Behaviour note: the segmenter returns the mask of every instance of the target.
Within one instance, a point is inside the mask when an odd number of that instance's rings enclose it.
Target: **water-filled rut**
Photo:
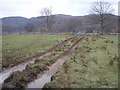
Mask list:
[[[75,48],[77,48],[82,40],[83,40],[83,37],[81,38],[77,41],[67,50],[60,55],[55,63],[50,66],[48,71],[46,71],[42,74],[43,75],[39,74],[37,79],[32,82],[28,83],[27,88],[43,88],[43,87],[45,84],[50,82],[51,81],[51,77],[56,71],[57,73],[57,71],[63,64],[69,55],[73,52],[74,52]]]
[[[51,54],[51,53],[55,52],[55,50],[61,47],[70,41],[72,40],[77,36],[73,37],[72,37],[66,40],[65,40],[62,42],[54,46],[48,50],[44,52],[40,53],[39,53],[36,55],[28,58],[28,60],[24,60],[26,61],[16,66],[3,70],[0,74],[0,86],[4,81],[5,79],[9,77],[12,72],[19,71],[23,71],[29,63],[30,64],[31,64],[35,62],[35,58],[37,58],[41,59],[46,56]]]

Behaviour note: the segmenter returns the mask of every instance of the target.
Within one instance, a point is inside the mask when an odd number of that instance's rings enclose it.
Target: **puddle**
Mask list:
[[[43,75],[39,74],[41,75],[38,75],[38,79],[35,80],[35,81],[28,83],[28,85],[26,89],[27,90],[27,88],[43,88],[43,86],[47,83],[51,82],[51,76],[55,73],[56,73],[59,68],[61,68],[61,67],[65,61],[65,60],[67,57],[66,55],[64,58],[60,59],[58,59],[58,61],[54,63],[51,67],[50,66],[48,71],[46,71]]]
[[[8,78],[12,72],[19,71],[23,71],[26,67],[28,64],[32,64],[36,61],[35,60],[34,58],[33,60],[26,62],[23,63],[13,67],[5,70],[0,73],[0,87],[4,81],[4,80]],[[58,48],[62,46],[70,40],[66,40],[68,41],[61,42],[59,46],[59,44],[57,45],[55,45],[57,46],[52,48],[53,49],[52,52],[50,48],[50,50],[48,50],[48,52],[37,58],[40,59],[41,59],[46,56],[51,54],[51,53],[55,51],[53,48]],[[71,39],[72,39],[72,38],[71,37]]]
[[[33,61],[30,61],[24,64],[21,64],[17,66],[13,67],[9,69],[7,69],[4,71],[0,73],[0,83],[1,85],[4,81],[4,80],[8,78],[12,72],[19,71],[23,71],[25,69],[27,65],[31,63],[31,64],[34,63],[35,60],[31,60]]]
[[[50,82],[51,80],[51,76],[56,72],[57,72],[58,69],[62,66],[65,61],[65,59],[69,56],[66,55],[62,55],[65,57],[59,58],[50,68],[49,66],[49,70],[45,72],[42,76],[40,75],[38,75],[38,79],[35,80],[35,81],[28,83],[28,85],[26,89],[29,88],[43,88],[43,87],[45,84]],[[23,71],[26,67],[27,65],[31,63],[31,64],[34,63],[35,59],[32,60],[25,63],[23,63],[9,69],[7,69],[0,73],[0,87],[6,78],[7,79],[12,72],[19,71]],[[48,55],[52,53],[54,51],[50,52],[49,52],[39,57],[39,59],[43,58],[43,57]],[[66,51],[69,52],[69,54],[72,50],[73,51],[76,46],[75,46],[73,47],[72,47],[70,51]]]
[[[27,88],[43,88],[43,87],[45,84],[50,82],[51,80],[51,74],[50,76],[44,75],[42,77],[38,79],[33,82],[30,83]],[[26,90],[27,90],[27,89],[26,88]]]
[[[18,71],[23,71],[26,67],[28,64],[32,64],[36,61],[35,60],[34,58],[33,60],[20,64],[11,68],[7,69],[0,73],[0,84],[1,86],[5,79],[7,79],[10,75],[12,73]],[[38,57],[40,59],[44,57],[45,56],[49,55],[51,52],[50,52],[48,53],[47,53],[42,56]]]
[[[78,46],[80,41],[74,45],[69,49],[67,50],[62,54],[63,56],[58,59],[52,66],[50,66],[48,71],[44,72],[44,74],[40,75],[38,75],[38,78],[32,82],[28,83],[27,88],[25,89],[30,88],[43,88],[45,84],[50,82],[51,80],[51,76],[55,73],[56,73],[59,68],[61,68],[63,64],[71,52],[73,52],[77,46]]]

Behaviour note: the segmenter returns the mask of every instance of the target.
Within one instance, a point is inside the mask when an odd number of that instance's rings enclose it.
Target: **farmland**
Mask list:
[[[0,90],[9,89],[19,88],[24,90],[31,89],[38,89],[42,90],[51,89],[80,89],[88,88],[92,89],[96,88],[107,89],[119,89],[120,87],[119,79],[120,73],[120,59],[119,52],[120,44],[119,40],[120,26],[120,11],[116,7],[120,6],[120,1],[116,0],[75,0],[63,0],[65,1],[57,0],[12,0],[12,2],[9,0],[2,0],[0,4],[1,9],[0,10],[4,14],[0,14],[0,76]]]
[[[43,73],[44,71],[49,69],[48,66],[50,66],[54,63],[56,62],[57,58],[60,58],[58,57],[62,55],[61,54],[65,52],[68,48],[69,51],[69,48],[74,46],[77,44],[74,42],[78,42],[79,38],[79,36],[75,36],[77,37],[73,38],[67,43],[56,50],[51,54],[41,59],[36,58],[35,62],[32,64],[28,64],[26,68],[24,68],[26,69],[22,71],[18,71],[13,73],[6,79],[4,84],[2,85],[5,87],[26,87],[28,83],[32,81],[38,77],[36,76],[40,73]],[[14,78],[17,76],[19,78]]]
[[[118,59],[119,61],[118,54],[118,36],[113,35],[95,36],[88,35],[85,40],[77,49],[66,61],[61,69],[56,73],[52,76],[52,81],[44,86],[44,88],[117,88],[118,86]]]
[[[119,61],[118,54],[118,35],[104,35],[93,34],[89,34],[85,35],[15,35],[3,36],[3,39],[7,41],[6,43],[4,40],[3,44],[7,46],[3,47],[4,52],[3,56],[8,54],[11,55],[10,52],[18,52],[13,55],[16,56],[20,55],[20,53],[29,55],[27,57],[37,54],[39,52],[43,52],[61,42],[66,39],[66,43],[62,44],[61,45],[61,46],[56,48],[54,51],[47,55],[41,58],[35,58],[35,62],[31,64],[28,64],[24,70],[20,71],[13,72],[4,82],[3,84],[3,88],[26,88],[29,84],[30,82],[34,82],[34,80],[38,79],[38,74],[42,75],[47,71],[49,71],[50,67],[54,66],[53,70],[57,68],[57,66],[61,65],[59,69],[58,69],[56,73],[52,74],[51,82],[44,85],[44,88],[117,88],[118,86],[118,59]],[[18,63],[23,62],[24,58],[27,58],[23,56],[21,56],[19,60],[18,58]],[[4,53],[6,53],[5,50],[8,50],[7,54],[5,54]],[[4,66],[4,61],[5,59],[3,57],[3,64]],[[54,65],[57,61],[56,68]],[[68,37],[73,37],[69,40]],[[12,64],[9,62],[8,61],[8,65]],[[16,63],[16,59],[11,59],[15,60]],[[15,63],[13,62],[12,62],[13,65]],[[20,44],[23,43],[24,45]],[[11,39],[12,41],[9,40]]]
[[[28,35],[3,35],[2,40],[2,55],[3,53],[2,64],[3,68],[10,67],[22,62],[23,62],[24,59],[28,57],[33,56],[38,53],[41,52],[45,51],[55,45],[69,37],[73,35],[38,35],[30,34]]]

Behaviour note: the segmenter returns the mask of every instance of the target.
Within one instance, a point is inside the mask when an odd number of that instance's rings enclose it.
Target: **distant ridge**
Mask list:
[[[72,15],[60,14],[54,14],[57,16],[72,16]]]
[[[44,16],[33,17],[28,19],[28,18],[17,16],[10,16],[12,17],[7,17],[1,18],[2,20],[2,29],[3,33],[18,33],[25,32],[25,28],[24,28],[27,23],[32,23],[35,27],[34,31],[37,32],[44,32],[45,28],[45,24],[44,26],[43,23]],[[79,31],[86,30],[84,29],[91,31],[89,30],[97,29],[99,29],[95,27],[97,27],[97,23],[92,23],[91,19],[89,18],[94,15],[90,14],[92,15],[78,16],[74,16],[62,14],[55,14],[54,25],[53,23],[54,28],[51,29],[53,30],[49,32],[72,32],[72,30],[70,30],[69,25],[68,25],[71,19],[73,20],[73,24],[74,23],[74,19],[77,20],[79,20],[81,24],[80,26],[76,26],[75,28],[75,32],[76,30],[77,32]],[[110,15],[112,14],[108,15],[111,17],[108,21],[110,27],[106,30],[113,31],[113,32],[116,31],[117,26],[118,16],[114,15]]]

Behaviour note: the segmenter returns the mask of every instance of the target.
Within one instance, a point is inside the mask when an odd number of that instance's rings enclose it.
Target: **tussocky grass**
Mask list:
[[[119,61],[118,54],[118,36],[116,35],[87,35],[86,39],[85,40],[76,50],[66,61],[61,69],[56,73],[52,76],[52,81],[44,86],[44,88],[117,88],[118,86],[118,59]]]
[[[44,35],[40,34],[28,34],[26,35],[3,35],[2,38],[2,47],[3,45],[2,50],[2,67],[5,68],[10,66],[14,66],[15,63],[19,63],[23,62],[24,59],[28,57],[33,56],[38,53],[41,52],[45,51],[53,46],[66,39],[69,37],[73,36],[69,34],[59,35],[42,34]]]

